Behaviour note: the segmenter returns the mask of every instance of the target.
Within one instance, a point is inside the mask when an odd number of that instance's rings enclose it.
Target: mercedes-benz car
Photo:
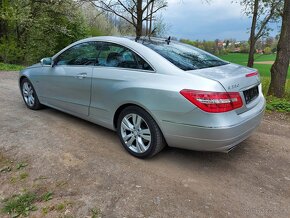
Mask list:
[[[38,111],[44,105],[57,109],[110,129],[116,131],[124,148],[133,155],[140,158],[145,158],[155,155],[167,145],[173,147],[204,151],[228,152],[250,135],[260,123],[265,107],[265,100],[262,93],[259,75],[257,70],[230,63],[192,46],[168,39],[142,37],[138,39],[122,37],[112,37],[108,36],[83,39],[68,46],[50,58],[43,58],[40,62],[25,69],[20,72],[19,83],[22,96],[27,108]]]

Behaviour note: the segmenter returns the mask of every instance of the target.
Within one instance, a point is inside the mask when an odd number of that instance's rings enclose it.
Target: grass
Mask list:
[[[4,203],[3,212],[8,214],[12,216],[10,217],[18,217],[22,215],[23,216],[28,216],[31,211],[34,211],[38,209],[32,204],[34,203],[36,199],[36,195],[33,193],[23,193],[25,194],[16,195],[12,196],[12,197],[5,200],[4,199]]]
[[[26,167],[27,165],[28,167],[28,163],[19,163],[16,165],[16,169],[19,170]]]
[[[243,53],[228,53],[230,54],[218,56],[222,59],[233,63],[246,66],[247,65],[248,55],[249,54]],[[270,77],[270,70],[272,65],[270,64],[254,64],[254,68],[257,69],[262,77]],[[274,61],[277,55],[273,54],[266,55],[262,54],[256,54],[255,57],[255,62],[268,61]],[[290,67],[288,70],[287,78],[290,79]]]
[[[248,54],[246,53],[229,53],[229,54],[218,56],[221,58],[228,61],[239,64],[244,65],[246,65],[248,60]],[[265,55],[263,54],[255,54],[255,58],[254,56],[255,61],[259,62],[262,61],[274,61],[276,57],[276,55],[274,54]]]
[[[26,67],[22,65],[10,64],[0,63],[0,70],[7,71],[19,71],[25,68]]]
[[[22,172],[24,173],[20,173],[19,178],[21,180],[25,179],[30,175],[26,172]]]
[[[8,214],[12,217],[27,216],[29,216],[30,212],[38,210],[37,209],[37,208],[34,204],[37,202],[44,202],[48,201],[52,199],[52,192],[48,192],[42,195],[38,196],[36,193],[32,192],[25,192],[25,193],[14,195],[8,198],[3,201],[4,205],[1,211],[7,214]]]
[[[68,201],[64,201],[64,202],[59,203],[55,205],[47,206],[42,208],[42,213],[45,215],[49,213],[51,211],[63,212],[64,211],[70,206],[72,205],[72,202]],[[44,199],[41,200],[45,201]]]
[[[6,173],[11,171],[12,169],[12,165],[11,167],[12,161],[8,159],[0,152],[0,173]]]
[[[287,79],[286,84],[286,92],[284,98],[277,98],[273,96],[267,96],[268,86],[269,88],[270,82],[270,77],[261,77],[262,87],[263,93],[266,98],[266,103],[267,101],[266,108],[269,111],[288,112],[289,114],[290,110],[290,79]]]
[[[48,192],[44,194],[41,196],[41,199],[44,201],[48,201],[52,199],[53,197],[52,198],[53,194],[52,192]]]
[[[91,209],[92,216],[90,217],[94,218],[98,218],[102,216],[101,210],[98,208],[93,208],[95,209]]]

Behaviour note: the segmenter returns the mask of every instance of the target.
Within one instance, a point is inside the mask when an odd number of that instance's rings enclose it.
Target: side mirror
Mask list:
[[[50,58],[45,58],[41,59],[40,63],[41,63],[42,66],[52,66],[53,65],[53,61],[52,58],[48,57]]]

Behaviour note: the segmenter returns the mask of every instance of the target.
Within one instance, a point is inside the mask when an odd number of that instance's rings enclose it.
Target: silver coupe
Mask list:
[[[34,110],[40,109],[44,105],[57,109],[116,131],[124,148],[133,155],[140,158],[153,156],[163,149],[165,145],[194,150],[228,152],[249,136],[261,121],[265,106],[265,100],[262,93],[259,75],[256,70],[224,61],[208,53],[189,45],[167,39],[153,38],[141,38],[137,40],[123,37],[95,37],[78,41],[65,48],[50,58],[43,58],[40,62],[25,69],[20,72],[19,83],[22,96],[27,108]]]

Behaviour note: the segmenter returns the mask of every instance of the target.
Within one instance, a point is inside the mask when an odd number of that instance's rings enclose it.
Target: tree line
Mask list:
[[[42,57],[52,55],[64,47],[77,40],[91,36],[110,35],[135,35],[140,37],[143,32],[147,34],[156,36],[166,29],[161,18],[155,16],[157,11],[167,6],[167,2],[163,0],[130,1],[112,0],[108,1],[74,0],[0,0],[0,61],[7,63],[12,63],[28,65],[37,62]]]

